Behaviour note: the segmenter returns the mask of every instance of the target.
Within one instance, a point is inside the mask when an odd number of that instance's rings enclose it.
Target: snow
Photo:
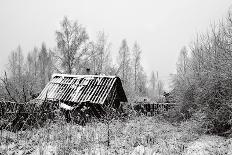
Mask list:
[[[73,107],[72,107],[66,104],[62,103],[60,103],[60,107],[66,110],[73,110],[75,108]]]
[[[109,138],[108,135],[108,129],[107,124],[100,122],[92,122],[83,127],[78,125],[68,124],[64,122],[60,122],[57,124],[51,124],[43,128],[37,129],[30,131],[21,131],[18,135],[4,130],[2,135],[8,137],[8,143],[0,143],[0,154],[31,154],[38,155],[42,153],[44,154],[53,155],[61,154],[65,152],[69,154],[100,154],[98,155],[110,154],[153,155],[159,155],[163,154],[168,155],[174,155],[178,154],[187,155],[197,155],[220,154],[232,154],[232,139],[226,139],[218,136],[206,135],[200,135],[195,132],[195,123],[186,122],[178,126],[174,126],[164,120],[154,117],[140,117],[125,121],[115,120],[111,121],[109,128]],[[110,146],[107,145],[108,137],[110,140]]]

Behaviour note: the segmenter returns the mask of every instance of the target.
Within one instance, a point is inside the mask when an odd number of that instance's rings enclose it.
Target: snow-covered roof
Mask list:
[[[115,100],[117,99],[118,101],[127,102],[127,99],[124,91],[122,86],[120,78],[115,76],[93,75],[77,75],[59,74],[55,74],[52,76],[52,80],[48,83],[44,89],[37,98],[37,99],[42,100],[55,100],[79,103],[82,102],[87,102],[99,104],[104,104],[106,101]]]

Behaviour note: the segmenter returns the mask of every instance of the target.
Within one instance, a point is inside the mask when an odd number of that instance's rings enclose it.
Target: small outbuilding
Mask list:
[[[52,101],[60,103],[60,107],[66,110],[71,110],[85,106],[89,108],[92,114],[98,117],[100,117],[103,112],[105,114],[104,107],[111,107],[117,110],[121,110],[123,103],[127,102],[127,98],[123,89],[121,81],[119,77],[114,76],[92,75],[79,75],[57,74],[53,74],[51,81],[47,84],[43,90],[37,98],[37,100],[45,100]]]

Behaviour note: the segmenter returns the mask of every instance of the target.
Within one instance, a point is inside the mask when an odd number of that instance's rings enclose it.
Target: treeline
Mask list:
[[[220,22],[211,26],[207,33],[199,35],[188,48],[184,47],[181,49],[179,59],[177,65],[177,74],[173,78],[174,88],[173,92],[177,100],[182,104],[181,111],[185,118],[189,118],[193,115],[198,115],[200,120],[203,122],[202,127],[209,133],[215,133],[224,135],[231,134],[232,116],[232,45],[232,12],[230,11],[227,16]]]
[[[2,98],[19,102],[27,102],[36,96],[45,86],[50,79],[53,73],[82,74],[86,74],[87,69],[91,75],[92,74],[115,75],[120,77],[121,79],[128,98],[133,98],[136,96],[148,96],[148,87],[147,76],[141,64],[141,56],[142,50],[137,42],[134,43],[132,48],[129,47],[126,39],[123,39],[119,48],[116,64],[112,64],[111,49],[111,44],[108,40],[108,36],[103,32],[98,32],[96,41],[90,40],[89,36],[85,28],[76,21],[72,21],[65,17],[60,24],[60,29],[55,32],[56,45],[57,46],[51,49],[47,48],[46,44],[42,43],[41,47],[36,47],[25,56],[20,46],[10,53],[7,71],[1,79],[1,86],[0,91]],[[149,95],[154,96],[154,93]],[[155,80],[153,76],[153,81]]]

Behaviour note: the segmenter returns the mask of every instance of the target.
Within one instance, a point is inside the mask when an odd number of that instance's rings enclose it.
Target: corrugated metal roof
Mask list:
[[[116,83],[119,84],[120,100],[124,102],[126,102],[127,101],[124,90],[123,90],[120,79],[118,77],[114,76],[82,75],[75,75],[59,74],[55,74],[52,79],[46,86],[39,96],[38,95],[37,99],[44,100],[47,98],[49,100],[56,100],[74,102],[78,103],[83,102],[88,102],[102,104],[104,103],[108,95]]]

